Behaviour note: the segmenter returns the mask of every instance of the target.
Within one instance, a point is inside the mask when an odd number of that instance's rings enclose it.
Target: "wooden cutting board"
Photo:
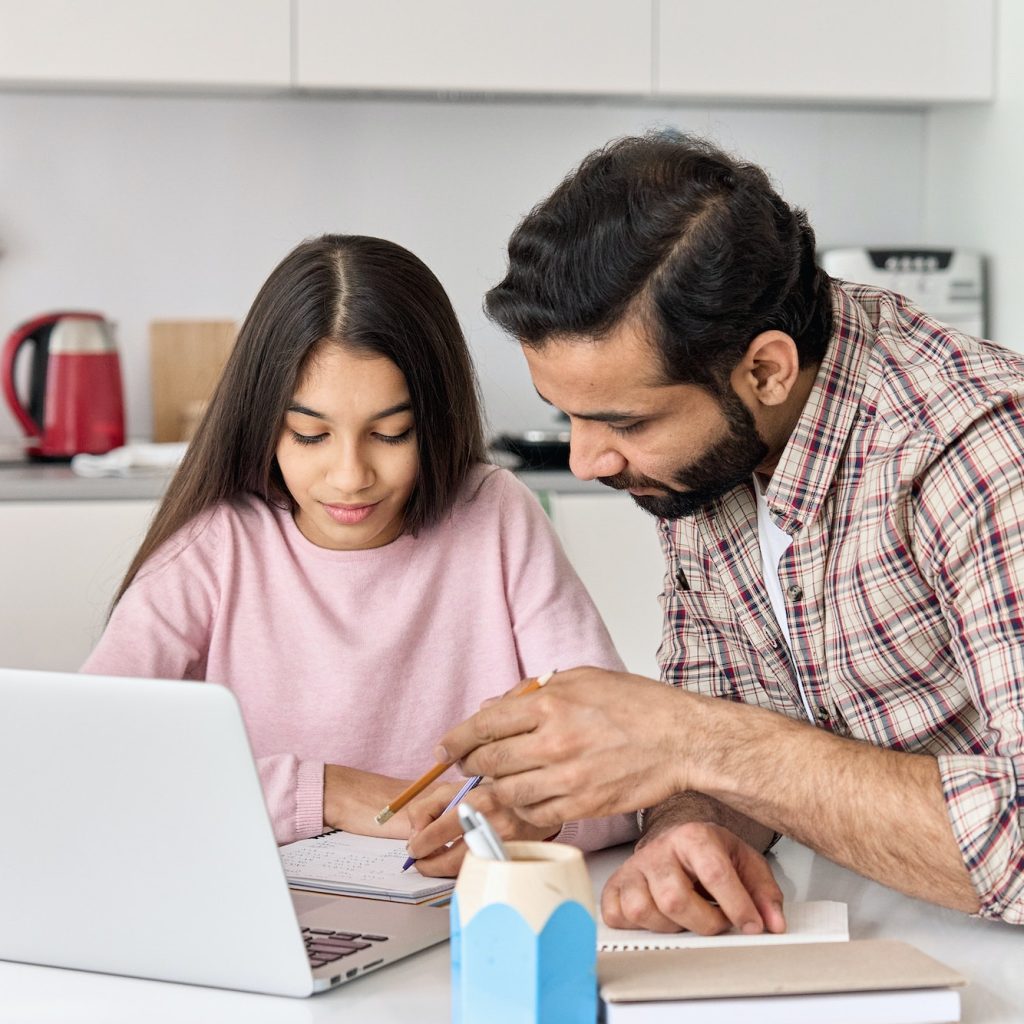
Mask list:
[[[230,320],[155,320],[150,323],[150,353],[154,442],[167,442],[189,440],[197,422],[216,385],[237,335],[237,324]]]

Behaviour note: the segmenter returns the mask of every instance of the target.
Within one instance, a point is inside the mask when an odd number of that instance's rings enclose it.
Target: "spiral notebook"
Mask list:
[[[402,866],[408,856],[405,841],[364,836],[341,831],[332,831],[317,837],[302,840],[280,847],[280,854],[289,886],[298,889],[408,903],[417,903],[448,895],[454,887],[454,879],[430,878],[420,875],[414,866],[402,872]]]
[[[644,950],[701,948],[729,946],[779,945],[813,942],[840,942],[849,940],[847,905],[840,901],[787,902],[784,910],[787,928],[785,933],[764,933],[749,935],[734,930],[720,935],[706,936],[691,932],[661,933],[610,928],[602,922],[598,931],[598,951],[611,953]]]

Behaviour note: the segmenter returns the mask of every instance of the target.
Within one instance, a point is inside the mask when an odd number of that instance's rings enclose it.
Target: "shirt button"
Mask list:
[[[830,714],[827,708],[823,706],[819,706],[817,709],[817,715],[819,720],[823,722],[827,722],[830,718]]]
[[[794,601],[798,601],[802,599],[803,595],[803,591],[801,587],[797,585],[792,585],[787,588],[787,596]]]

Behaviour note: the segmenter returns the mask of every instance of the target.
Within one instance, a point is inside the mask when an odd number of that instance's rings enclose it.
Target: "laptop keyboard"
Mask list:
[[[302,931],[311,967],[319,967],[355,953],[370,948],[374,944],[388,941],[388,936],[377,934],[334,931],[323,929],[314,929],[303,927]]]

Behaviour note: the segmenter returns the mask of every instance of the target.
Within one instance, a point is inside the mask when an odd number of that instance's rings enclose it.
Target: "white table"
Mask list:
[[[223,1024],[293,1024],[334,1021],[368,1021],[372,1024],[449,1024],[450,1010],[448,945],[442,944],[351,984],[309,999],[287,999],[0,962],[0,1020],[31,1024],[94,1024],[162,1024],[207,1021]],[[773,866],[787,899],[836,899],[848,903],[851,938],[889,937],[906,940],[965,974],[971,982],[963,995],[963,1021],[967,1024],[1020,1024],[1024,1019],[1024,929],[972,919],[897,894],[841,868],[794,843],[782,841]],[[624,856],[625,847],[592,855],[588,860],[596,886],[602,883]]]

